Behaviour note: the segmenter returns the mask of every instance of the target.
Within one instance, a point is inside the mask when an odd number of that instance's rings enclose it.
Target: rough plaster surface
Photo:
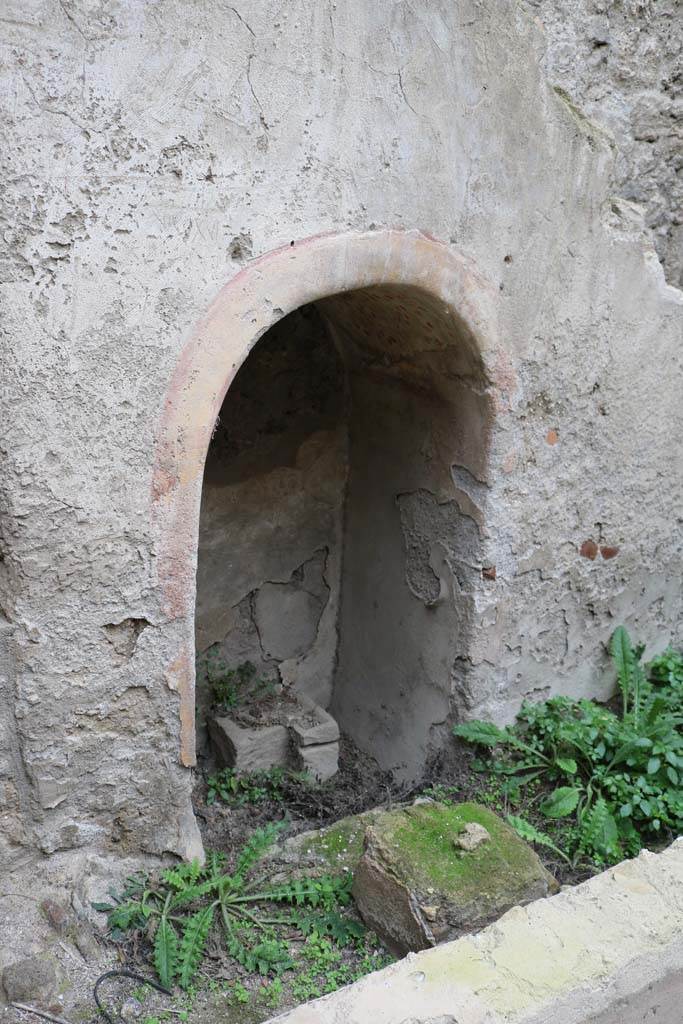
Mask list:
[[[360,982],[275,1018],[282,1024],[471,1024],[642,1024],[646,1021],[678,1024],[683,988],[683,839],[661,854],[644,853],[566,892],[511,910],[482,932],[408,957]]]
[[[2,228],[2,431],[0,604],[12,641],[2,662],[7,693],[2,858],[9,865],[52,851],[91,848],[110,855],[197,851],[198,838],[189,802],[194,724],[194,583],[203,461],[226,388],[253,344],[283,313],[349,287],[417,286],[461,317],[451,379],[464,352],[481,352],[486,371],[479,395],[495,413],[485,468],[472,436],[451,436],[451,481],[410,483],[403,517],[436,514],[433,500],[414,508],[423,489],[481,524],[481,576],[468,598],[467,646],[450,667],[453,709],[509,720],[525,695],[607,693],[611,685],[603,644],[620,620],[653,649],[664,646],[680,624],[681,294],[668,286],[637,211],[619,198],[618,147],[552,88],[544,68],[547,38],[527,7],[502,2],[367,4],[173,2],[8,1],[3,8],[2,121],[9,134],[0,151],[7,186]],[[458,569],[449,551],[433,551],[430,566],[448,588]],[[449,687],[442,678],[434,699],[445,712]],[[411,615],[434,611],[414,596]]]
[[[536,12],[544,27],[548,46],[544,61],[550,82],[562,89],[582,111],[609,129],[617,145],[615,184],[620,196],[641,208],[645,224],[650,228],[669,283],[683,287],[683,182],[680,175],[683,162],[683,22],[679,0],[527,0],[530,9]]]

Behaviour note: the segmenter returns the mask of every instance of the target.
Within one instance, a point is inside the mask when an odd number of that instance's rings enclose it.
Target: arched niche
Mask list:
[[[334,606],[333,624],[324,649],[311,658],[280,657],[283,676],[330,706],[345,730],[384,765],[408,776],[414,773],[449,713],[454,658],[466,656],[471,633],[491,429],[495,410],[487,363],[496,347],[495,293],[468,260],[441,243],[418,232],[381,231],[364,234],[318,236],[275,251],[250,264],[224,287],[182,351],[165,400],[158,437],[152,497],[159,534],[159,580],[176,647],[166,674],[180,701],[180,758],[188,766],[195,761],[195,611],[202,486],[208,450],[220,420],[251,364],[293,324],[313,321],[338,360],[343,384],[343,419],[333,429],[344,434],[346,472],[329,542],[322,539],[313,552]],[[232,576],[240,569],[240,490],[232,492],[222,542],[233,549],[229,557]],[[239,466],[233,462],[221,487],[243,487]],[[286,588],[289,569],[286,565],[270,584]],[[298,326],[286,344],[296,353]],[[271,645],[273,658],[294,653]],[[225,600],[241,599],[238,587]],[[309,560],[294,566],[301,576]],[[254,592],[246,572],[244,589]],[[288,460],[296,469],[298,450]]]

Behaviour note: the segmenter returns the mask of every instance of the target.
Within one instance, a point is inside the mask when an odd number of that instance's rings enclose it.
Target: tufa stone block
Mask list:
[[[298,718],[294,718],[290,723],[290,727],[296,747],[338,742],[340,736],[339,726],[333,717],[322,707],[303,694],[297,694],[297,699],[303,710],[303,714]]]
[[[287,767],[291,760],[290,738],[287,726],[275,725],[251,728],[238,725],[228,717],[209,718],[208,726],[214,748],[220,762],[239,771],[266,770],[276,766]]]

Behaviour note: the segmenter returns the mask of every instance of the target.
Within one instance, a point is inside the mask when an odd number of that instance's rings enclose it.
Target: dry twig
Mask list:
[[[71,1024],[63,1018],[52,1015],[29,1005],[12,1001],[11,1005],[16,1008],[25,1012],[33,1014],[48,1021],[53,1022],[53,1024]]]

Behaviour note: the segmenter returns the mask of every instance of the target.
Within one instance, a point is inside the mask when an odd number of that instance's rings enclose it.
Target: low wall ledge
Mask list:
[[[281,1024],[523,1024],[637,1024],[655,1018],[659,1024],[679,1024],[683,992],[683,838],[661,853],[642,852],[635,860],[623,862],[576,887],[524,907],[516,907],[481,932],[409,957],[344,989],[272,1019]]]

